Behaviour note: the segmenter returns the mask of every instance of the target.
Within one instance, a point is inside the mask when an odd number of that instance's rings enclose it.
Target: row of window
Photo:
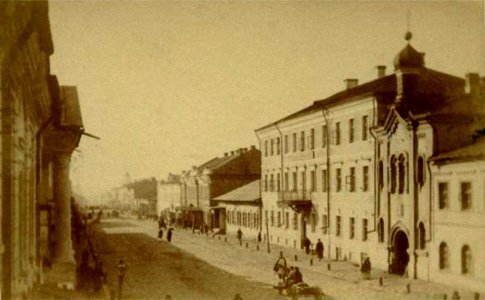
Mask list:
[[[399,155],[392,155],[389,162],[390,192],[402,194],[408,191],[407,170],[408,166],[407,159],[403,153]],[[423,157],[419,157],[417,161],[416,171],[417,179],[419,186],[423,186],[425,181],[425,166]],[[384,171],[383,160],[379,161],[378,180],[378,185],[381,190],[384,186]]]
[[[290,187],[289,173],[285,171],[284,175],[283,186],[281,186],[281,182],[280,173],[272,174],[265,174],[263,184],[263,190],[266,192],[270,191],[271,192],[284,190],[285,191],[295,191],[300,190],[304,191],[317,192],[317,170],[310,170],[310,177],[309,186],[307,187],[306,171],[301,171],[299,177],[297,171],[292,171],[292,186]],[[348,170],[348,174],[345,178],[345,183],[349,192],[355,192],[357,188],[356,181],[357,183],[357,174],[356,167],[350,167]],[[369,190],[369,167],[364,165],[361,169],[361,190],[365,192]],[[335,191],[340,193],[343,189],[343,176],[341,168],[335,168]],[[321,170],[321,186],[320,190],[323,192],[327,192],[329,188],[328,179],[328,174],[326,169]]]
[[[272,209],[271,211],[265,210],[265,218],[267,223],[272,227],[282,227],[289,230],[291,224],[293,230],[298,230],[298,213],[293,212],[291,221],[290,225],[290,212],[284,212],[278,211],[275,213]],[[349,239],[356,239],[356,222],[354,216],[349,219]],[[362,219],[361,234],[361,241],[367,241],[368,237],[368,219]],[[312,213],[310,216],[310,229],[312,233],[315,233],[319,223],[318,221],[318,217],[316,213]],[[335,234],[339,237],[343,235],[342,224],[342,216],[336,216],[336,227]],[[321,224],[322,234],[328,234],[328,218],[326,214],[322,214]]]
[[[259,214],[256,212],[250,212],[228,211],[227,218],[227,223],[229,224],[250,228],[255,229],[259,229]]]
[[[264,141],[264,151],[265,156],[272,155],[279,155],[282,150],[286,153],[290,153],[290,142],[291,144],[291,152],[303,151],[307,148],[311,150],[315,149],[315,129],[311,128],[308,136],[306,136],[307,132],[303,130],[298,133],[294,133],[291,135],[285,135],[283,142],[283,149],[281,147],[281,142],[279,137]],[[341,122],[336,122],[334,128],[331,133],[332,144],[337,145],[341,144]],[[363,142],[368,139],[368,115],[362,117],[361,124],[361,138]],[[353,118],[348,120],[348,142],[352,144],[355,140],[355,122]],[[328,142],[329,132],[326,124],[321,127],[321,148],[326,147]]]
[[[463,182],[460,182],[460,192],[459,196],[460,206],[461,210],[468,210],[472,208],[472,189],[471,182],[467,181]],[[448,182],[438,182],[438,205],[439,209],[443,210],[445,209],[449,209],[450,205],[449,192],[448,194],[449,186]]]
[[[461,249],[461,274],[469,274],[473,273],[473,268],[472,253],[471,249],[468,245],[464,245]],[[450,265],[450,253],[448,245],[444,242],[441,242],[439,248],[439,267],[441,270],[445,270],[449,269]]]

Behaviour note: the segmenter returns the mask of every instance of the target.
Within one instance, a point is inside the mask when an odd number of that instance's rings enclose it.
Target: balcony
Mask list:
[[[312,206],[311,197],[312,192],[308,190],[295,190],[291,191],[282,191],[278,192],[278,199],[277,203],[280,208],[290,208],[297,212],[305,211],[311,209]]]

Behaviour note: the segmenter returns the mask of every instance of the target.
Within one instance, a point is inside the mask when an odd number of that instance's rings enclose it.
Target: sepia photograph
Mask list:
[[[0,0],[0,300],[264,300],[485,299],[485,1],[327,0]]]

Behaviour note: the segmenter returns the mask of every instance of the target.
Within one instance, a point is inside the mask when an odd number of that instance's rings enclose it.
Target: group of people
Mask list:
[[[165,221],[164,218],[160,217],[158,223],[159,227],[158,232],[158,238],[161,240],[163,237],[163,229],[167,230],[167,237],[166,235],[166,237],[168,242],[171,242],[173,230],[173,227],[169,227],[168,230],[167,229],[167,226]]]
[[[291,288],[293,285],[298,284],[303,282],[302,275],[298,267],[292,266],[287,267],[286,260],[284,257],[282,252],[280,252],[280,256],[277,260],[275,264],[273,269],[281,280],[277,288]]]
[[[321,260],[323,257],[324,250],[324,246],[320,239],[318,239],[318,240],[315,247],[315,251],[319,260]],[[306,254],[310,254],[310,251],[312,243],[310,239],[307,237],[306,236],[303,242]]]

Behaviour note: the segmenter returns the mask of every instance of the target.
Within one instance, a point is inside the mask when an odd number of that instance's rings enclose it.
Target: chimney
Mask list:
[[[345,79],[344,81],[346,84],[346,89],[350,89],[356,87],[358,84],[358,79],[357,79],[351,78],[353,79]]]
[[[246,152],[248,151],[248,148],[244,147],[246,148],[243,148],[243,151]]]
[[[386,66],[384,65],[380,65],[376,66],[376,67],[378,71],[378,77],[376,78],[381,78],[386,76]]]
[[[225,152],[224,155],[224,157],[227,157],[228,156],[228,152]]]
[[[234,155],[234,151],[230,151],[231,156]]]
[[[255,145],[251,145],[250,148],[251,150],[255,150],[256,148],[256,146]]]
[[[465,76],[466,81],[465,84],[465,92],[469,94],[476,95],[480,92],[481,79],[478,73],[467,73]]]

